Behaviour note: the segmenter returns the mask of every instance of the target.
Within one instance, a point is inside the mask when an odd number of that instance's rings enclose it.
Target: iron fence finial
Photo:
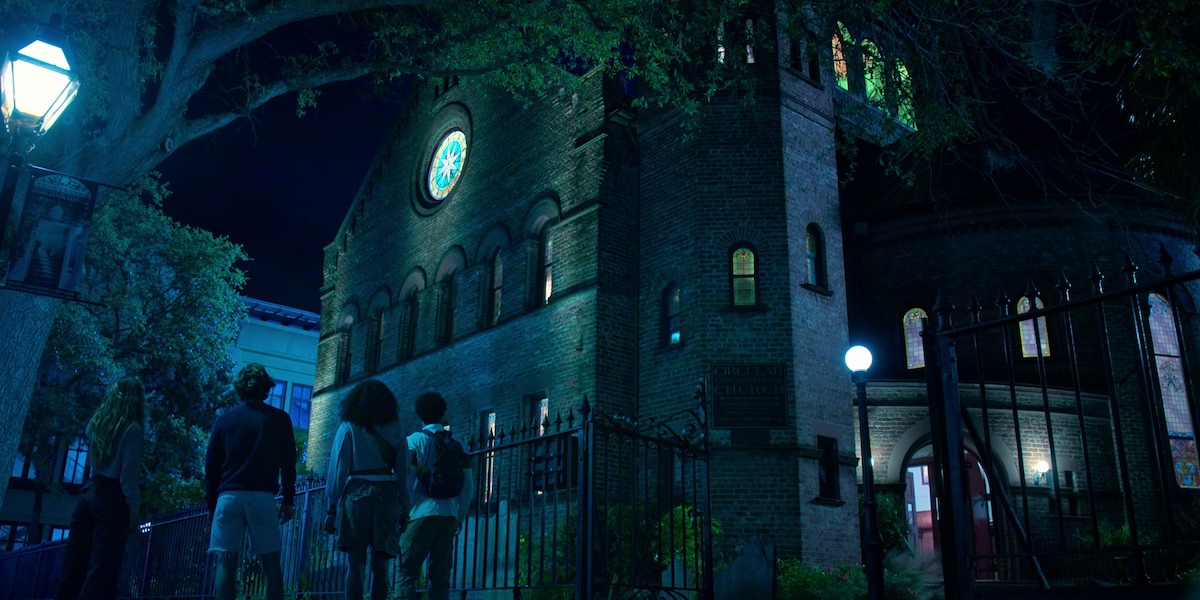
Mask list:
[[[1099,268],[1098,264],[1093,260],[1093,269],[1091,275],[1089,276],[1089,280],[1092,284],[1093,292],[1094,295],[1099,295],[1103,294],[1103,283],[1104,275]]]
[[[1072,285],[1069,281],[1065,273],[1065,269],[1060,272],[1060,277],[1056,286],[1059,292],[1060,302],[1064,303],[1070,301],[1070,292]]]
[[[1009,315],[1010,306],[1011,300],[1004,289],[1000,288],[997,294],[997,296],[994,302],[998,310],[998,317],[1003,318]]]

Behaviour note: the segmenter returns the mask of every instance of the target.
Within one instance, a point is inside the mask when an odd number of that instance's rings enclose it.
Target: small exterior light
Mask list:
[[[845,362],[848,368],[853,372],[864,372],[869,369],[872,363],[872,356],[869,350],[863,346],[859,345],[849,348],[845,355]]]
[[[79,78],[72,72],[61,47],[39,39],[15,53],[7,53],[0,74],[0,110],[10,131],[40,135],[50,128],[74,98],[79,88]]]
[[[1044,460],[1039,460],[1035,466],[1035,473],[1033,479],[1035,485],[1043,485],[1046,481],[1050,466],[1048,462]]]

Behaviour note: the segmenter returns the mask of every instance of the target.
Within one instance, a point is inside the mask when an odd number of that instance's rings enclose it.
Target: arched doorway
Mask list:
[[[909,525],[909,543],[915,556],[925,565],[937,560],[941,554],[938,536],[936,477],[932,477],[933,462],[932,445],[925,445],[912,454],[904,471],[906,519]],[[967,481],[971,502],[971,516],[975,555],[995,553],[994,516],[991,500],[990,478],[974,450],[965,449],[964,456],[967,472]],[[976,560],[976,579],[998,579],[1000,574],[998,561],[991,559]]]

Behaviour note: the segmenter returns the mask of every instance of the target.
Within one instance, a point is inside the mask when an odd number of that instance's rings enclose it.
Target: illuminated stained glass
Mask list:
[[[1173,313],[1169,301],[1157,294],[1150,294],[1148,298],[1150,339],[1156,368],[1160,394],[1177,484],[1184,488],[1200,488],[1200,481],[1197,477],[1200,466],[1197,456],[1195,433],[1188,392],[1183,382],[1182,363]]]
[[[834,35],[832,39],[832,44],[833,66],[835,76],[836,84],[843,89],[849,89],[848,66],[844,46],[848,36],[845,31],[845,27],[839,23],[839,33]]]
[[[872,41],[865,39],[860,43],[862,51],[864,75],[865,93],[868,100],[874,105],[881,108],[885,107],[885,94],[884,63],[877,47]]]
[[[1022,351],[1022,356],[1027,358],[1039,356],[1038,345],[1041,349],[1040,355],[1044,357],[1050,356],[1050,349],[1045,316],[1040,316],[1035,319],[1021,321],[1019,327]],[[1031,306],[1029,297],[1023,296],[1017,302],[1017,313],[1022,314],[1030,312]],[[1039,310],[1044,309],[1044,304],[1040,298],[1034,298],[1034,305]]]
[[[467,150],[466,135],[460,130],[452,130],[445,135],[439,143],[431,158],[427,178],[428,194],[435,200],[440,201],[446,198],[456,184],[460,177]]]
[[[907,369],[918,369],[926,366],[921,332],[923,325],[923,319],[927,318],[927,314],[923,309],[913,308],[906,313],[903,319],[904,336],[905,340],[907,364]]]
[[[911,77],[905,64],[897,61],[896,68],[899,85],[899,96],[897,99],[897,117],[902,123],[916,130],[916,122],[913,105],[913,97]]]

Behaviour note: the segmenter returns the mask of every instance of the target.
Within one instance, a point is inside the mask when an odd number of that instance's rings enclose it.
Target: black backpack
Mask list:
[[[421,431],[432,438],[428,447],[425,466],[417,470],[417,486],[429,498],[440,499],[457,498],[464,486],[466,469],[469,461],[467,454],[460,443],[453,439],[450,432],[443,430],[435,433],[427,430]]]

